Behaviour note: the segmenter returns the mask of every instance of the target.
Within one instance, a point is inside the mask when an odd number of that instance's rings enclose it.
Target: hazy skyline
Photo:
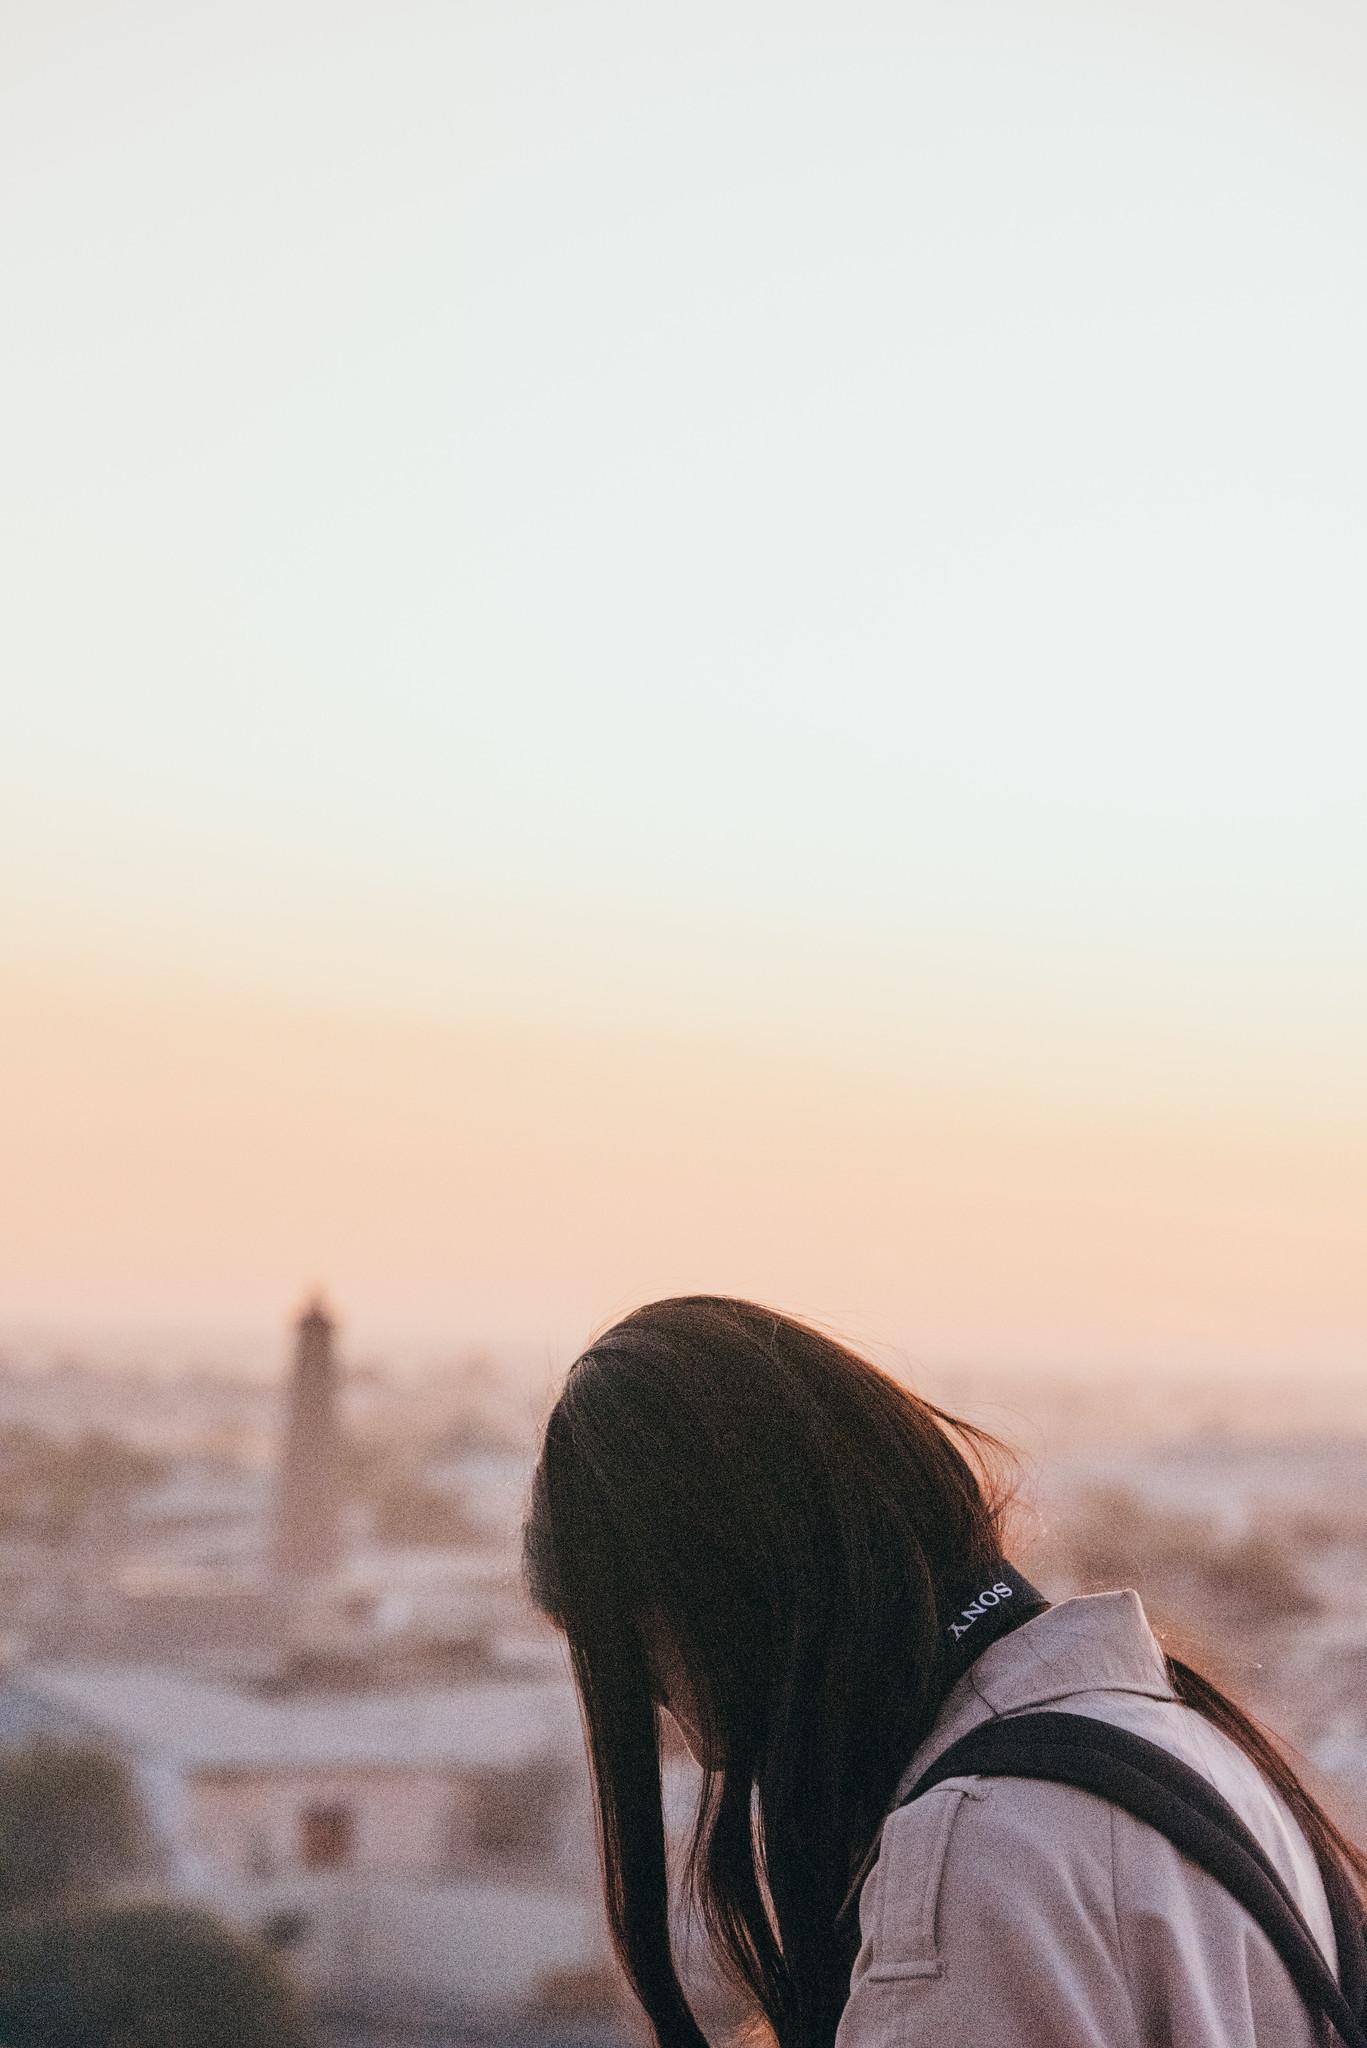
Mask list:
[[[0,258],[4,261],[0,860],[6,1054],[0,1099],[0,1322],[231,1322],[272,1329],[306,1283],[328,1285],[356,1325],[567,1350],[631,1300],[683,1287],[752,1292],[925,1354],[1216,1370],[1360,1370],[1367,1322],[1367,616],[1362,605],[1367,343],[1367,16],[1341,5],[698,5],[668,13],[599,4],[81,6],[0,1]]]

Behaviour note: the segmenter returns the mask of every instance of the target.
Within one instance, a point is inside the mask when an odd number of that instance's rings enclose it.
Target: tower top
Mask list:
[[[329,1312],[328,1305],[321,1291],[315,1290],[296,1319],[296,1327],[301,1331],[308,1329],[322,1329],[330,1331],[335,1327],[335,1320]]]

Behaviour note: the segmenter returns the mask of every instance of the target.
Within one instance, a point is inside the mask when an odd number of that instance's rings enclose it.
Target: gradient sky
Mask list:
[[[1285,1374],[1361,1370],[1367,1321],[1367,384],[1367,13],[1314,0],[923,5],[349,0],[114,7],[0,0],[0,677],[0,901],[6,1053],[0,1087],[0,1326],[274,1329],[305,1283],[329,1285],[359,1340],[469,1339],[565,1352],[645,1293],[700,1287],[758,1293],[927,1358]]]

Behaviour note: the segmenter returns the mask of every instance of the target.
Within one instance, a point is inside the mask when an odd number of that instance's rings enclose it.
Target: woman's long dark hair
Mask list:
[[[687,1677],[710,1756],[686,1874],[718,1959],[757,2002],[781,2048],[831,2048],[854,1955],[836,1916],[913,1752],[929,1730],[945,1691],[943,1608],[966,1574],[1000,1556],[1011,1458],[995,1438],[924,1401],[842,1344],[799,1320],[742,1299],[694,1295],[650,1303],[616,1322],[574,1364],[546,1427],[523,1540],[531,1596],[566,1634],[584,1713],[597,1799],[608,1915],[617,1951],[662,2048],[706,2048],[673,1960],[653,1643],[667,1642]],[[1205,1678],[1169,1659],[1178,1696],[1238,1741],[1282,1793],[1316,1849],[1367,1881],[1367,1860],[1336,1829],[1265,1734]]]

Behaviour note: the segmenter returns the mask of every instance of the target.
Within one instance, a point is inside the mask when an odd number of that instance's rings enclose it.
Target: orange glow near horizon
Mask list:
[[[1273,1101],[1133,1087],[1105,1104],[1013,1067],[1006,1043],[994,1074],[974,1055],[872,1060],[704,1034],[400,1014],[219,989],[169,975],[132,981],[48,972],[15,985],[10,998],[3,1277],[11,1318],[274,1325],[303,1282],[316,1277],[339,1295],[354,1326],[571,1355],[596,1325],[650,1294],[702,1290],[750,1294],[915,1355],[1126,1372],[1142,1369],[1349,1371],[1367,1308],[1362,1155],[1332,1118]]]

